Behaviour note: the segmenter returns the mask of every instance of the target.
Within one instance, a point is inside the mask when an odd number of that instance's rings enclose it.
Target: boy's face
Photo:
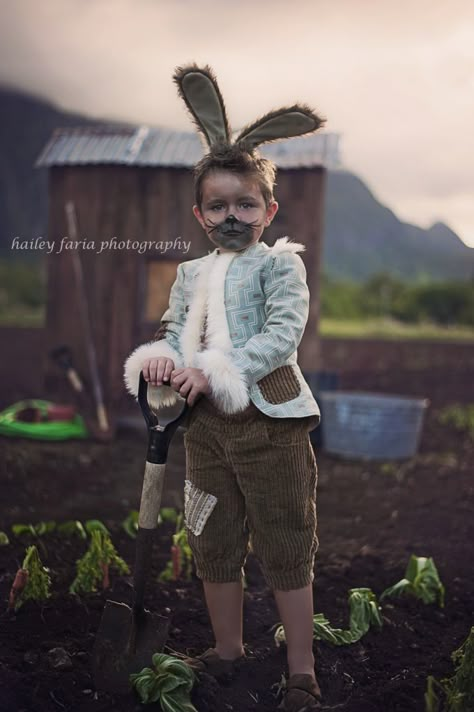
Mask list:
[[[264,230],[271,222],[278,209],[278,205],[275,200],[267,207],[257,180],[253,176],[248,176],[230,171],[217,169],[208,174],[204,179],[202,185],[202,202],[200,207],[193,205],[193,212],[211,241],[223,251],[239,251],[259,241]]]

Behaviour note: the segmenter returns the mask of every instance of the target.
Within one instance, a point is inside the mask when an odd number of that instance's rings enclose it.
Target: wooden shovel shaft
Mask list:
[[[143,610],[143,604],[145,587],[151,562],[152,551],[161,503],[166,464],[154,464],[146,460],[138,523],[139,525],[136,541],[136,550],[134,570],[134,609],[136,614]]]
[[[164,480],[166,464],[157,464],[146,461],[145,465],[145,469],[138,521],[139,527],[147,529],[155,529],[157,526],[158,515],[160,510]]]

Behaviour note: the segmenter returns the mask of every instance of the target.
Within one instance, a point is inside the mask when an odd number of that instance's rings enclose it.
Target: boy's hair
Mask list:
[[[204,179],[212,172],[216,170],[224,170],[255,178],[260,188],[267,208],[274,199],[273,192],[276,175],[276,166],[272,161],[261,156],[255,149],[252,151],[244,150],[237,144],[223,144],[219,146],[213,146],[212,152],[205,155],[194,167],[194,181],[195,203],[201,210],[202,198],[202,188]]]

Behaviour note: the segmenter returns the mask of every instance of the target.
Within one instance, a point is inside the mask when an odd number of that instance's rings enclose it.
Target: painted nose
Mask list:
[[[227,217],[225,222],[230,224],[232,226],[237,222],[238,222],[237,218],[232,214]]]

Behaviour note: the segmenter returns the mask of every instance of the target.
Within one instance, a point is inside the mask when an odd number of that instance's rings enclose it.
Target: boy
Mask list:
[[[320,691],[314,674],[312,588],[314,559],[318,544],[316,532],[316,464],[308,433],[319,423],[319,409],[297,365],[296,354],[308,317],[309,296],[304,265],[297,253],[305,248],[282,237],[271,249],[259,240],[279,208],[273,197],[275,167],[256,153],[251,143],[230,142],[222,99],[210,69],[193,66],[178,70],[174,79],[212,149],[195,167],[195,215],[216,249],[205,257],[180,264],[156,341],[140,346],[127,360],[124,377],[129,390],[136,395],[141,369],[149,384],[149,402],[156,407],[184,397],[192,407],[185,436],[186,455],[185,516],[189,544],[193,552],[198,577],[202,579],[216,645],[187,663],[217,676],[232,670],[245,655],[242,642],[243,569],[250,542],[269,586],[273,590],[286,635],[289,678],[280,710],[299,712],[320,709]],[[225,136],[210,136],[221,119]],[[273,138],[276,112],[269,114]],[[255,125],[258,132],[265,128],[265,117]],[[309,110],[305,107],[292,107],[284,111]],[[251,136],[255,127],[249,127],[245,136]]]

